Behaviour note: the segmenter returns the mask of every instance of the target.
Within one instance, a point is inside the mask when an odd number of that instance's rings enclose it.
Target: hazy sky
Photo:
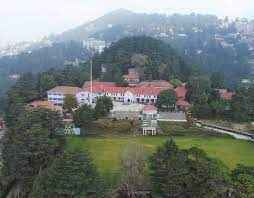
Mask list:
[[[119,8],[125,8],[133,11],[140,12],[183,13],[188,13],[193,12],[202,13],[215,14],[221,17],[227,15],[231,17],[235,17],[237,16],[254,18],[254,0],[0,0],[0,45],[9,41],[33,40],[52,33],[58,33],[81,24],[85,22],[96,18],[106,13]]]

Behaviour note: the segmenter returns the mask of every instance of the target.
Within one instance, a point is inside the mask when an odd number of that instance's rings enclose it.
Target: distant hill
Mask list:
[[[137,18],[138,14],[135,13],[124,9],[119,9],[103,16],[91,22],[86,23],[76,28],[67,31],[62,33],[63,34],[58,35],[54,38],[56,42],[57,41],[61,41],[59,42],[72,40],[81,41],[86,39],[92,35],[101,31],[104,30],[112,28],[112,26],[125,25],[132,23],[133,23],[133,20]]]
[[[250,73],[250,66],[247,64],[248,60],[248,50],[246,51],[242,44],[243,40],[235,35],[237,35],[236,27],[232,24],[227,27],[223,27],[223,21],[215,16],[211,15],[190,14],[186,15],[176,14],[171,15],[153,14],[135,13],[124,9],[120,9],[107,14],[95,20],[63,33],[54,37],[55,41],[65,41],[74,40],[81,41],[91,37],[97,39],[109,42],[116,42],[124,37],[141,36],[146,35],[163,41],[167,43],[181,55],[185,61],[192,65],[197,65],[204,73],[209,74],[215,72],[221,72],[225,74],[226,82],[230,87],[234,87],[239,81]]]
[[[102,54],[94,56],[94,76],[102,78],[109,81],[117,81],[121,75],[126,74],[129,68],[135,67],[138,71],[140,75],[142,80],[160,80],[158,79],[168,80],[171,78],[178,78],[183,81],[187,80],[191,72],[190,68],[176,52],[171,47],[171,46],[159,40],[150,37],[142,36],[135,37],[130,37],[122,39],[115,43],[109,48],[107,48]],[[103,74],[101,68],[102,66],[106,68],[106,72]]]
[[[76,42],[70,41],[72,42],[59,43],[55,43],[51,46],[38,49],[30,52],[22,53],[18,55],[14,56],[7,56],[0,58],[0,68],[10,74],[30,72],[35,73],[48,70],[50,68],[57,68],[62,67],[65,61],[75,61],[75,59],[80,59],[84,60],[88,57],[86,51],[83,47],[82,43]]]
[[[153,14],[137,13],[124,9],[118,9],[103,16],[93,21],[84,24],[78,27],[74,28],[54,37],[54,41],[60,41],[79,40],[77,41],[85,40],[89,37],[96,37],[104,40],[111,41],[116,41],[119,37],[140,35],[141,34],[152,36],[160,32],[169,33],[172,31],[171,28],[177,33],[185,32],[190,29],[194,26],[198,28],[205,28],[209,27],[211,30],[211,26],[215,27],[218,22],[217,17],[212,15],[181,15],[177,14],[168,16],[159,14]],[[120,34],[113,34],[116,36],[108,39],[107,35],[114,33],[115,31],[119,33],[119,29],[121,29]]]
[[[28,72],[36,73],[46,71],[51,68],[63,68],[65,61],[75,61],[76,59],[83,60],[87,60],[88,53],[83,47],[82,43],[78,42],[70,41],[72,42],[59,43],[55,43],[51,46],[38,49],[34,50],[30,52],[22,53],[18,55],[14,56],[7,56],[0,58],[0,95],[4,94],[4,93],[14,82],[8,78],[9,75],[16,74],[22,74]]]

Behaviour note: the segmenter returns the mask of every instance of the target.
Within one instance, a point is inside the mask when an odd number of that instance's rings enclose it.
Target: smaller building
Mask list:
[[[177,98],[176,106],[178,110],[185,111],[189,109],[191,105],[190,104],[186,99],[186,97],[188,90],[186,87],[186,84],[181,84],[183,85],[179,86],[176,88],[175,89],[176,98]]]
[[[156,107],[152,105],[147,105],[143,108],[142,113],[142,120],[155,120],[157,119],[158,111]]]
[[[56,106],[53,102],[49,101],[44,101],[36,100],[38,101],[34,101],[28,104],[28,107],[31,108],[43,108],[48,109],[52,111],[56,111],[60,113],[61,115],[63,112],[63,110],[61,106]]]
[[[55,103],[53,104],[59,106],[63,106],[64,102],[64,97],[65,99],[66,95],[71,95],[75,97],[77,93],[82,92],[82,89],[78,87],[66,86],[58,86],[54,88],[48,91],[47,90],[48,101]]]
[[[153,135],[151,136],[157,135],[157,129],[158,125],[157,120],[144,120],[142,123],[141,130],[142,128],[142,135],[144,136],[149,135]]]
[[[88,40],[84,40],[83,43],[83,45],[86,49],[94,51],[98,53],[102,53],[107,46],[107,45],[106,41],[100,40],[94,39],[96,38],[89,38]]]
[[[226,101],[232,100],[232,99],[235,94],[234,92],[231,92],[226,89],[215,89],[218,91],[220,98]]]
[[[140,78],[138,73],[135,68],[130,68],[128,71],[128,75],[124,75],[123,77],[125,81],[129,83],[129,85],[135,85],[139,83],[140,82]]]
[[[141,128],[143,136],[151,134],[152,135],[156,135],[157,133],[158,124],[157,123],[158,111],[156,107],[152,105],[146,105],[143,110],[141,120],[142,118],[142,123]]]
[[[127,105],[120,102],[113,102],[113,108],[110,113],[110,118],[111,118],[119,120],[139,120],[141,116],[142,109],[144,108],[144,105],[140,104],[129,104]]]

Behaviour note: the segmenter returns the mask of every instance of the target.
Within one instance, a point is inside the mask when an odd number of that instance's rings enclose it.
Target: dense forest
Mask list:
[[[134,67],[137,69],[142,80],[157,80],[161,79],[168,80],[171,78],[178,78],[183,81],[186,81],[191,74],[191,67],[183,61],[183,59],[168,45],[159,40],[144,36],[138,37],[130,37],[122,39],[114,44],[109,48],[106,49],[103,53],[99,55],[95,55],[94,60],[94,75],[97,77],[101,77],[105,80],[110,81],[117,81],[119,77],[128,72],[128,68]],[[102,74],[101,68],[102,66],[106,68],[106,72]]]

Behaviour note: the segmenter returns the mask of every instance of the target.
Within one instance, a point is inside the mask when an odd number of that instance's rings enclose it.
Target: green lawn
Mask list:
[[[67,149],[72,150],[88,150],[94,160],[96,165],[99,169],[100,172],[104,175],[112,175],[115,173],[119,172],[120,168],[121,153],[129,143],[135,142],[144,146],[147,157],[155,151],[156,147],[163,144],[167,137],[118,137],[110,136],[108,137],[89,137],[85,138],[77,137],[72,137],[68,139]],[[235,166],[239,163],[246,165],[254,166],[254,143],[249,142],[240,140],[236,140],[231,138],[225,137],[188,137],[176,137],[174,138],[177,144],[182,148],[189,148],[194,146],[202,149],[206,151],[209,156],[220,159],[222,161],[231,169],[235,168]]]

